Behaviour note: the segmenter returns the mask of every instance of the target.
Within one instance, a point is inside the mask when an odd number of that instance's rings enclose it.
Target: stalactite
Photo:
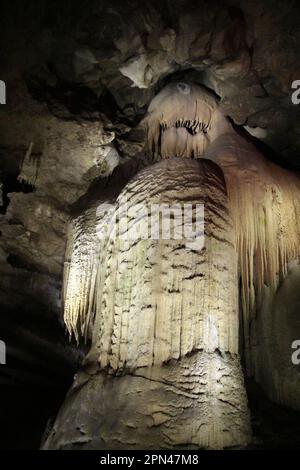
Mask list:
[[[262,290],[264,285],[269,286],[274,294],[280,282],[285,277],[290,262],[299,258],[300,250],[300,181],[298,176],[266,160],[253,145],[243,139],[232,131],[217,138],[210,146],[205,156],[220,165],[224,172],[229,198],[230,208],[235,228],[236,245],[239,259],[239,268],[241,279],[241,296],[243,316],[244,334],[246,342],[246,352],[249,356],[249,325],[260,306]]]
[[[202,88],[195,84],[174,82],[166,86],[152,101],[149,107],[147,115],[143,122],[147,132],[147,141],[148,151],[157,157],[168,158],[176,156],[180,157],[195,158],[202,156],[209,143],[209,133],[214,113],[217,109],[217,104],[216,99]]]
[[[112,206],[112,201],[103,201],[103,206],[108,208],[104,211],[99,211],[96,206],[92,207],[82,215],[75,218],[70,222],[69,228],[64,267],[63,293],[64,311],[64,318],[67,329],[71,336],[73,333],[78,342],[81,335],[87,340],[95,311],[95,299],[96,279],[99,263],[101,264],[101,257],[105,250],[105,244],[108,240],[104,237],[99,237],[97,233],[107,221]]]
[[[33,151],[35,143],[31,142],[27,150],[21,165],[21,170],[18,179],[20,182],[24,182],[33,186],[35,186],[39,168],[40,164],[40,157],[41,157],[40,153],[36,154]]]

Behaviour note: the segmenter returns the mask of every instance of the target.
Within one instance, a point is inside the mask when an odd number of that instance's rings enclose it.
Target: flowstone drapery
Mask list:
[[[143,124],[147,132],[147,150],[158,162],[139,172],[125,187],[113,204],[92,208],[71,223],[66,259],[64,282],[65,321],[70,335],[91,337],[91,348],[58,416],[44,448],[118,449],[201,448],[221,448],[247,445],[251,438],[250,423],[239,353],[239,330],[242,334],[247,368],[252,370],[250,326],[263,301],[262,292],[266,284],[273,296],[281,280],[287,274],[289,262],[297,258],[299,250],[300,186],[297,177],[265,160],[254,147],[236,133],[220,111],[216,100],[204,89],[192,83],[171,83],[153,99]],[[140,224],[149,228],[148,212],[137,212],[136,208],[163,204],[179,208],[189,204],[192,209],[192,224],[197,222],[197,205],[204,205],[204,234],[196,231],[198,239],[204,236],[204,246],[194,245],[185,234],[184,218],[169,217],[181,229],[182,238],[144,237],[120,237]]]

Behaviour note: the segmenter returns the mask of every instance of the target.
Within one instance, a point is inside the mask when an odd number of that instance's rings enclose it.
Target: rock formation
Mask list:
[[[187,0],[150,0],[144,3],[136,0],[74,0],[55,5],[47,0],[21,2],[14,0],[0,9],[1,68],[0,84],[5,83],[6,104],[0,104],[0,339],[6,342],[7,364],[0,371],[0,399],[7,404],[0,418],[0,446],[39,448],[41,435],[49,417],[54,417],[80,363],[91,347],[95,320],[99,259],[106,241],[99,239],[105,217],[118,212],[117,199],[129,182],[165,159],[192,159],[213,161],[219,168],[209,167],[220,178],[220,168],[224,175],[228,224],[232,224],[238,271],[236,284],[239,288],[239,351],[249,394],[255,435],[251,445],[265,446],[269,434],[272,442],[275,428],[286,434],[285,442],[292,445],[300,434],[289,421],[276,421],[284,409],[274,404],[289,406],[291,420],[297,423],[296,410],[300,410],[299,385],[299,367],[291,362],[291,344],[299,338],[299,303],[298,228],[299,212],[298,189],[300,107],[292,103],[293,81],[299,79],[299,5],[292,0],[276,3],[276,8],[266,0],[199,1]],[[253,381],[262,387],[266,401],[258,402],[252,391]],[[84,365],[88,377],[101,355]],[[269,418],[264,412],[270,405],[274,424],[264,427]],[[224,361],[228,354],[220,348],[220,357]],[[93,379],[101,381],[103,372],[98,372]],[[179,361],[193,361],[183,354]],[[160,365],[152,366],[159,375]],[[120,364],[114,354],[111,362]],[[172,381],[179,378],[175,370]],[[257,431],[263,442],[257,442]]]
[[[286,276],[289,263],[299,257],[299,215],[300,182],[294,175],[266,161],[258,151],[237,134],[218,108],[217,101],[202,88],[192,83],[174,82],[163,89],[151,103],[144,123],[147,133],[147,149],[162,161],[141,171],[126,186],[110,209],[100,214],[93,209],[73,222],[71,241],[68,247],[65,281],[65,321],[71,334],[87,334],[92,330],[92,346],[79,375],[64,404],[46,444],[46,448],[71,448],[78,445],[88,448],[175,448],[179,446],[209,448],[244,446],[250,441],[250,425],[239,355],[239,279],[241,279],[240,298],[242,317],[241,327],[248,369],[252,367],[249,327],[256,312],[264,314],[263,286],[269,286],[270,295],[274,296],[280,280]],[[139,214],[136,208],[155,204],[180,205],[189,204],[204,204],[205,216],[204,247],[195,248],[181,239],[167,240],[140,233],[134,239],[121,237],[143,221],[148,231],[148,210]],[[188,385],[189,396],[186,405],[182,395],[179,406],[171,393],[166,394],[170,386],[182,391]],[[109,226],[112,218],[115,222],[97,244],[96,227]],[[159,408],[160,420],[156,424],[154,415]],[[154,382],[149,399],[149,381]],[[74,420],[74,408],[79,411]],[[206,143],[199,147],[200,138]],[[113,414],[113,422],[106,418]],[[216,167],[206,159],[216,162]],[[224,180],[219,168],[224,170]]]
[[[238,351],[238,296],[237,259],[234,243],[234,236],[223,175],[217,166],[208,161],[173,158],[158,163],[140,172],[125,188],[116,201],[117,223],[96,256],[91,244],[83,235],[82,226],[74,244],[75,254],[67,268],[66,283],[66,323],[73,332],[89,330],[88,322],[92,321],[92,346],[56,421],[45,448],[95,448],[102,449],[153,448],[219,448],[248,444],[250,437],[249,416]],[[205,246],[202,251],[184,239],[123,238],[115,231],[133,230],[133,224],[142,224],[135,211],[138,206],[164,204],[172,208],[189,204],[205,204]],[[141,222],[148,228],[147,212]],[[78,269],[87,274],[78,275]],[[82,266],[82,252],[85,262]],[[128,200],[128,208],[123,208]]]

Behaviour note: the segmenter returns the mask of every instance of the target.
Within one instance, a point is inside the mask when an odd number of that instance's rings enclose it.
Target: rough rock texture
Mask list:
[[[250,438],[249,415],[238,351],[238,289],[237,266],[233,227],[229,212],[225,185],[222,173],[216,165],[207,160],[173,159],[163,161],[140,172],[125,188],[116,201],[116,221],[109,234],[106,246],[101,245],[102,253],[97,257],[98,269],[97,281],[83,276],[76,280],[77,293],[87,291],[89,296],[81,294],[81,304],[95,304],[95,315],[91,350],[85,360],[83,375],[97,373],[79,388],[75,385],[64,403],[45,448],[63,448],[82,442],[85,448],[170,448],[195,446],[207,448],[218,448],[247,445]],[[172,208],[190,204],[195,205],[189,222],[198,218],[196,204],[205,204],[204,246],[198,243],[202,236],[203,226],[197,226],[194,239],[186,234],[188,219],[174,215],[174,226],[182,228],[175,238],[160,227],[157,239],[150,235],[156,227],[149,214],[157,204],[165,204]],[[81,316],[82,307],[67,291],[71,305],[65,314],[67,325],[76,331],[79,322],[91,321],[89,311],[87,320]],[[67,273],[66,288],[74,282],[72,274],[77,268],[80,255],[77,251]],[[94,272],[90,262],[86,261],[84,269]],[[89,246],[82,239],[83,254]],[[136,213],[143,203],[147,210]],[[95,258],[94,252],[89,254],[90,261]],[[74,420],[74,407],[79,411]],[[130,235],[135,228],[137,237]],[[112,378],[109,374],[121,376]],[[74,243],[75,250],[79,240]]]
[[[50,435],[43,448],[71,450],[78,449],[110,450],[115,449],[181,449],[218,448],[244,446],[250,441],[249,418],[243,380],[238,357],[229,353],[195,351],[192,355],[166,364],[161,367],[139,368],[136,371],[115,376],[104,371],[92,376],[80,372],[73,385],[58,416]]]

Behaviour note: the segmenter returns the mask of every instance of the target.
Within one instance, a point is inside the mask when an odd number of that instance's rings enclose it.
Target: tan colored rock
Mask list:
[[[65,279],[68,308],[65,312],[67,325],[77,334],[90,321],[93,333],[91,350],[85,360],[83,369],[90,377],[81,372],[78,380],[84,383],[78,388],[75,384],[58,417],[45,448],[75,448],[79,442],[86,448],[148,449],[185,447],[218,448],[247,445],[250,438],[249,415],[238,351],[238,294],[237,263],[232,222],[228,211],[226,191],[222,174],[217,166],[208,161],[172,158],[159,163],[140,172],[126,187],[117,200],[116,210],[118,223],[112,227],[109,238],[98,259],[98,273],[96,284],[88,261],[95,259],[93,253],[86,259],[77,289],[79,304],[68,292],[78,265],[80,246],[74,242],[74,258],[68,266]],[[193,245],[189,238],[173,239],[123,239],[116,235],[117,228],[131,230],[142,220],[148,229],[148,218],[134,217],[134,210],[140,204],[163,204],[171,205],[204,204],[205,210],[204,248]],[[94,320],[89,310],[82,310],[89,305],[94,305]],[[81,246],[83,254],[93,244]],[[80,297],[83,287],[90,297]],[[74,420],[74,408],[78,411]]]

